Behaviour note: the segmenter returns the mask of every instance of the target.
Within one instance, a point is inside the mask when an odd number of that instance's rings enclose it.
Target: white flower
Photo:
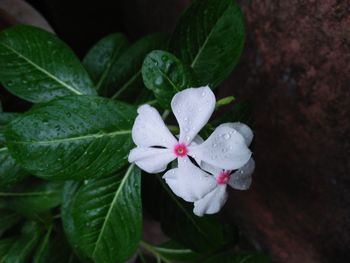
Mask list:
[[[198,133],[208,121],[214,110],[216,101],[215,96],[209,87],[202,87],[200,88],[189,88],[178,93],[172,98],[171,107],[173,112],[179,124],[180,132],[178,140],[173,136],[164,123],[160,115],[156,109],[148,105],[141,106],[138,110],[138,115],[135,121],[132,131],[132,138],[137,147],[130,152],[128,160],[134,163],[143,170],[149,173],[158,173],[164,171],[169,163],[177,158],[179,167],[183,168],[181,174],[175,172],[171,175],[165,176],[166,181],[175,194],[187,201],[193,202],[203,197],[214,185],[208,182],[213,180],[202,176],[203,171],[191,163],[188,156],[212,165],[228,170],[232,170],[237,169],[244,165],[250,159],[251,153],[246,144],[243,137],[232,127],[221,125],[214,131],[206,141],[200,144],[192,143]],[[181,189],[174,189],[174,184],[177,180],[187,182],[182,185]]]
[[[164,176],[165,179],[174,192],[185,200],[194,202],[194,213],[199,216],[203,216],[205,214],[213,214],[218,212],[226,202],[227,196],[226,186],[228,184],[235,189],[241,190],[245,190],[249,188],[251,183],[251,175],[254,171],[255,165],[253,158],[250,158],[248,162],[238,170],[231,174],[231,170],[222,169],[202,161],[200,163],[201,170],[190,162],[179,163],[179,167],[168,171]],[[229,127],[235,129],[235,133],[244,138],[246,146],[249,146],[253,138],[253,134],[251,130],[247,125],[240,123],[227,123],[217,127]],[[191,173],[196,174],[196,179],[188,180],[188,178],[192,178],[190,175]],[[208,173],[204,172],[203,170],[207,171]]]

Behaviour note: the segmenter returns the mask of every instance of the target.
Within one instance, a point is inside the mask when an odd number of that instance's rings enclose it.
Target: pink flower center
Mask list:
[[[221,185],[226,184],[227,184],[230,179],[230,171],[222,171],[217,177],[216,179],[217,183]]]
[[[182,144],[176,144],[174,147],[174,152],[177,157],[183,157],[187,155],[188,151],[188,149],[186,145],[181,143]]]

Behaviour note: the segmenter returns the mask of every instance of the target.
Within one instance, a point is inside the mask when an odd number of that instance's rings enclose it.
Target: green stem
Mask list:
[[[155,248],[155,247],[150,244],[149,244],[146,242],[141,240],[140,242],[140,246],[147,251],[154,255],[156,258],[161,260],[165,262],[166,263],[171,263],[171,261],[159,253]]]
[[[162,115],[162,119],[164,120],[169,116],[170,112],[169,110],[165,110]]]

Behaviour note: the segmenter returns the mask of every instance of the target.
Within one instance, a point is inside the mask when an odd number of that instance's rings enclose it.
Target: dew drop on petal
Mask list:
[[[206,92],[204,90],[201,94],[202,97],[205,97],[206,96]]]
[[[227,141],[228,140],[231,138],[231,135],[229,134],[225,134],[224,137]]]

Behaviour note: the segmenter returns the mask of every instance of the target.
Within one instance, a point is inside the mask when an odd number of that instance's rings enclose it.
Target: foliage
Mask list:
[[[132,146],[131,131],[137,112],[137,106],[146,102],[169,110],[171,99],[175,93],[186,88],[209,84],[212,89],[218,86],[232,71],[239,59],[244,44],[244,26],[242,14],[237,4],[231,0],[195,0],[181,17],[171,37],[158,33],[147,36],[131,44],[122,33],[114,33],[98,41],[81,62],[67,45],[57,37],[41,29],[29,26],[16,26],[0,32],[0,82],[9,92],[34,104],[28,112],[19,113],[0,112],[0,263],[45,262],[86,262],[107,263],[124,262],[137,253],[145,263],[152,256],[160,262],[222,262],[227,255],[216,254],[236,245],[238,236],[235,226],[228,226],[215,216],[196,217],[184,202],[172,194],[158,176],[142,175],[140,169],[128,163],[127,158]],[[141,240],[144,209],[160,221],[162,229],[172,240],[162,245],[153,245]],[[234,255],[235,261],[228,260],[224,262],[266,262],[254,254]],[[239,108],[231,115],[225,115],[226,120],[233,122],[240,113]],[[233,98],[229,97],[218,102],[217,108],[232,102]]]

